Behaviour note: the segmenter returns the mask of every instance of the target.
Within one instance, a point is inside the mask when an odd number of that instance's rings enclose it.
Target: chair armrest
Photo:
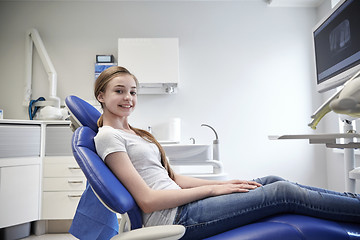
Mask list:
[[[134,230],[128,232],[124,232],[111,238],[113,240],[136,240],[140,239],[145,240],[177,240],[181,238],[184,234],[185,232],[185,227],[181,225],[164,225],[162,226],[146,227]]]

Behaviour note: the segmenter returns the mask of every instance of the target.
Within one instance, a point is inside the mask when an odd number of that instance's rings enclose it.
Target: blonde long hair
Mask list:
[[[94,89],[94,93],[96,100],[101,92],[105,92],[107,85],[114,77],[129,74],[135,81],[138,88],[138,81],[136,77],[132,74],[125,68],[120,66],[115,66],[108,68],[101,73],[95,82]],[[174,180],[174,173],[171,168],[167,160],[166,155],[164,150],[160,144],[153,135],[146,131],[141,129],[135,128],[129,125],[130,129],[134,131],[138,136],[151,143],[154,143],[158,148],[160,152],[161,156],[161,162],[164,167],[167,171],[170,178]],[[98,127],[103,127],[103,115],[101,115],[97,123]],[[99,102],[102,108],[103,108],[102,102]]]

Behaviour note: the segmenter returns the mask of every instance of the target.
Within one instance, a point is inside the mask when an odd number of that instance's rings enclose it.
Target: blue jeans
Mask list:
[[[236,193],[208,198],[190,203],[179,207],[173,224],[179,224],[186,227],[186,233],[182,239],[202,239],[255,221],[275,214],[284,213],[291,213],[311,216],[333,220],[360,223],[360,195],[349,193],[340,193],[323,189],[296,184],[275,176],[269,176],[263,178],[255,179],[255,181],[262,184],[263,186],[245,193]]]

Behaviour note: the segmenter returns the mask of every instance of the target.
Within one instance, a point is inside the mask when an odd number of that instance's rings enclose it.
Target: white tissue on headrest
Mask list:
[[[63,118],[63,114],[61,109],[60,108],[56,108],[51,106],[45,106],[39,110],[39,113],[36,118],[40,120],[62,120]]]

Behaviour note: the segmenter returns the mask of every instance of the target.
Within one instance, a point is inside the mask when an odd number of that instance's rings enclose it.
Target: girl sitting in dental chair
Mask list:
[[[164,150],[152,135],[146,131],[132,127],[128,122],[128,118],[135,109],[137,102],[137,92],[138,80],[126,68],[116,66],[106,69],[96,80],[94,93],[103,108],[103,114],[98,121],[99,130],[95,140],[96,150],[99,155],[132,195],[143,212],[143,221],[145,226],[172,224],[178,224],[187,227],[183,239],[200,239],[238,227],[268,216],[280,213],[293,213],[318,217],[333,220],[360,223],[360,195],[348,193],[340,193],[293,183],[278,177],[270,176],[249,181],[241,180],[221,181],[203,180],[180,175],[172,171],[166,159]]]

